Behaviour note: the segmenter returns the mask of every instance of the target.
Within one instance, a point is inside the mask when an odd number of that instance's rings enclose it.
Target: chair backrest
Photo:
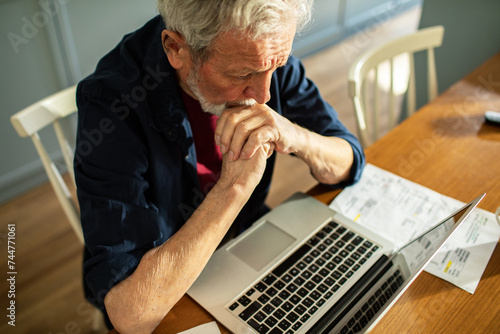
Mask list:
[[[358,58],[349,68],[348,79],[348,92],[354,103],[358,129],[359,138],[363,147],[367,147],[378,139],[381,125],[381,117],[382,109],[387,110],[387,118],[385,128],[389,129],[395,126],[398,118],[395,102],[395,59],[405,53],[408,57],[406,70],[408,74],[407,81],[407,116],[413,114],[416,108],[415,76],[414,69],[414,53],[427,50],[428,69],[427,73],[428,85],[428,99],[432,100],[437,96],[438,92],[434,53],[434,48],[441,46],[444,33],[444,26],[435,26],[420,30],[413,34],[405,36],[364,52]],[[380,98],[381,92],[378,84],[380,76],[379,68],[382,63],[388,63],[389,69],[388,106],[381,107]],[[370,118],[373,125],[369,129],[367,125]]]
[[[83,244],[84,240],[78,210],[70,191],[59,170],[47,152],[40,138],[38,131],[52,124],[61,149],[65,164],[70,176],[71,182],[74,187],[73,156],[73,152],[59,122],[62,119],[77,111],[76,100],[76,86],[72,86],[54,94],[42,100],[37,102],[13,115],[10,119],[13,126],[21,137],[31,137],[42,162],[51,184],[64,211],[80,242]]]

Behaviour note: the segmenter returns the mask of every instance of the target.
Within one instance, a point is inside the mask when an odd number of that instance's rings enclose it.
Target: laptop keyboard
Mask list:
[[[235,299],[228,309],[257,332],[261,334],[292,334],[299,330],[318,309],[341,288],[354,273],[361,268],[379,247],[348,229],[332,221],[271,272],[251,288]]]

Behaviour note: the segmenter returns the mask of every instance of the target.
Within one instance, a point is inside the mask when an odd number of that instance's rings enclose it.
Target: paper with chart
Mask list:
[[[365,168],[361,180],[356,184],[343,190],[330,205],[330,207],[393,242],[398,248],[434,225],[465,204],[452,198],[448,197],[372,165],[368,164]],[[500,228],[495,219],[494,214],[481,209],[477,207],[428,265],[425,270],[430,273],[448,281],[473,294],[500,237]]]

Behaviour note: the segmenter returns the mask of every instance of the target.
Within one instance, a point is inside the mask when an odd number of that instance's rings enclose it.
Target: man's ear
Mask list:
[[[178,33],[166,29],[162,31],[162,43],[164,51],[172,67],[176,69],[181,69],[191,57],[183,36]]]

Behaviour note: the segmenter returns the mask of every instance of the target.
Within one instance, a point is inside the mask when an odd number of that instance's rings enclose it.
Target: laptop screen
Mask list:
[[[402,247],[397,253],[402,254],[403,255],[412,275],[419,271],[431,257],[432,257],[454,229],[455,226],[468,211],[471,206],[473,206],[473,202],[468,204],[447,219],[427,231],[420,236]]]

